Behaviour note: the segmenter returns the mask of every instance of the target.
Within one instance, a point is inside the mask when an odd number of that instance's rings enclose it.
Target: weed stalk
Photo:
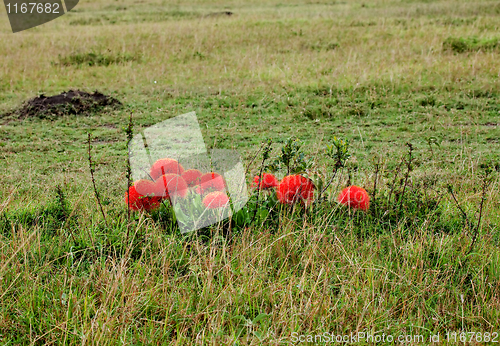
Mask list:
[[[127,137],[127,171],[126,175],[127,179],[127,200],[128,204],[127,213],[127,230],[126,239],[128,239],[130,227],[131,212],[130,203],[130,190],[132,174],[131,169],[130,156],[129,147],[131,142],[133,138],[133,128],[132,111],[129,116],[129,120],[127,128],[125,130]]]
[[[88,133],[88,157],[89,165],[91,176],[92,184],[93,182],[94,193],[102,215],[105,223],[108,228],[108,225],[106,217],[106,216],[103,209],[102,203],[101,203],[99,194],[97,189],[95,180],[94,175],[94,165],[95,165],[92,159],[91,148],[92,150],[91,141],[91,133]]]
[[[410,143],[405,143],[408,147],[408,153],[407,168],[404,180],[403,190],[400,197],[400,202],[398,211],[399,209],[400,211],[403,205],[404,199],[404,198],[410,174],[412,172],[413,168],[412,164],[413,162],[413,151],[414,149],[412,144]]]
[[[262,147],[263,149],[263,156],[260,169],[259,175],[259,179],[257,185],[257,199],[255,208],[251,223],[255,220],[258,208],[259,208],[261,184],[263,183],[263,173],[265,166],[265,161],[270,158],[269,157],[271,151],[272,139],[268,139],[267,142],[263,143]]]
[[[487,190],[492,182],[491,175],[492,171],[493,171],[491,167],[487,167],[483,175],[482,184],[481,203],[480,201],[479,212],[478,221],[474,231],[474,233],[472,241],[466,256],[467,256],[472,252],[479,233],[481,223],[483,214],[484,206],[486,199]]]

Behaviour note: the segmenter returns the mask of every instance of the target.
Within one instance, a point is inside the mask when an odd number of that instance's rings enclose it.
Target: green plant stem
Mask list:
[[[103,209],[102,203],[101,203],[99,194],[97,189],[95,180],[94,175],[94,171],[92,158],[91,153],[91,135],[92,134],[88,133],[88,157],[91,176],[92,184],[93,182],[94,193],[102,215],[105,223],[108,228],[108,226],[107,219]]]
[[[130,208],[130,192],[131,180],[132,176],[130,158],[129,147],[131,142],[133,138],[133,130],[132,111],[129,116],[129,120],[128,125],[126,129],[127,139],[127,194],[128,198],[127,199],[128,203],[127,214],[127,228],[126,239],[128,239],[130,228],[131,211]]]

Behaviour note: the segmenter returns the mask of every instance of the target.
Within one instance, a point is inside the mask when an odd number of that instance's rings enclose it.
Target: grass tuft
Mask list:
[[[53,64],[65,66],[70,66],[74,65],[78,66],[82,65],[89,66],[106,66],[113,65],[122,64],[130,62],[141,62],[141,56],[128,53],[124,53],[112,54],[92,51],[87,53],[79,53],[73,54],[66,56],[59,56],[58,62],[53,62]]]
[[[443,43],[443,49],[452,51],[456,53],[474,52],[481,51],[487,51],[498,50],[500,47],[500,38],[480,39],[476,37],[464,38],[458,38],[448,37]]]

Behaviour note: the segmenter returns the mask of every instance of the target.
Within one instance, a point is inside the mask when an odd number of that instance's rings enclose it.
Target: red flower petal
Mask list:
[[[306,204],[312,201],[314,194],[314,185],[311,180],[304,177],[300,175],[291,175],[283,178],[278,187],[277,195],[280,202],[286,204],[293,204],[299,201]]]
[[[130,186],[128,191],[125,192],[125,202],[131,210],[138,210],[142,208],[142,204],[139,200],[140,195],[136,190],[134,186]]]
[[[226,186],[223,178],[219,174],[219,176],[213,179],[207,180],[201,183],[201,186],[204,191],[211,190],[220,191],[224,191]]]
[[[197,185],[201,183],[202,172],[196,169],[191,169],[184,171],[181,176],[183,177],[189,187],[192,187]]]
[[[203,204],[204,204],[206,208],[213,209],[227,206],[229,200],[228,196],[225,193],[218,191],[210,193],[203,199]]]
[[[201,177],[201,183],[203,183],[221,177],[221,175],[217,173],[213,172],[208,172],[210,173],[203,174]]]
[[[141,197],[140,199],[142,204],[142,208],[148,211],[153,210],[159,207],[161,203],[161,198],[159,197]]]
[[[143,209],[148,211],[155,209],[160,206],[161,198],[157,197],[144,196],[138,193],[135,186],[131,186],[128,192],[125,192],[125,201],[131,210],[139,210]],[[130,204],[129,201],[129,195],[130,197]]]
[[[184,168],[174,159],[167,158],[165,159],[160,159],[155,162],[151,168],[150,173],[152,179],[156,181],[160,176],[171,173],[180,175],[184,172]]]
[[[172,174],[165,174],[160,177],[156,180],[155,185],[154,192],[155,196],[159,196],[163,197],[170,198],[170,196],[176,196],[185,197],[188,192],[188,187],[184,179],[180,175]]]
[[[365,211],[369,209],[370,198],[366,190],[358,186],[353,185],[346,188],[339,194],[338,199],[339,203],[353,208],[360,209]]]
[[[279,183],[277,178],[272,174],[268,173],[263,173],[263,178],[261,183],[260,184],[260,189],[267,189],[277,187]],[[255,176],[253,182],[252,187],[256,188],[259,184],[259,176]]]
[[[133,184],[136,190],[139,194],[143,196],[150,195],[154,195],[155,187],[155,182],[154,182],[150,180],[142,179],[137,181]]]

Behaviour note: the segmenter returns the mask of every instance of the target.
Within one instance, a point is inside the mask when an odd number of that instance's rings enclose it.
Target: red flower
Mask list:
[[[202,175],[200,180],[201,182],[195,189],[196,193],[203,195],[207,193],[218,191],[225,191],[226,185],[223,177],[219,173],[210,172]]]
[[[201,185],[198,185],[194,187],[194,191],[198,194],[202,196],[203,196],[205,191],[204,190]]]
[[[196,169],[191,169],[184,171],[181,176],[183,177],[189,187],[192,187],[197,185],[201,183],[202,172]]]
[[[229,199],[225,192],[216,191],[216,192],[209,193],[203,200],[203,204],[204,204],[206,208],[213,209],[227,206]]]
[[[293,204],[299,201],[303,203],[307,204],[312,201],[314,193],[314,184],[308,179],[300,175],[291,175],[284,177],[278,187],[277,195],[280,202],[287,204]]]
[[[279,184],[278,180],[273,174],[267,173],[263,173],[263,178],[261,183],[260,184],[260,189],[267,189],[277,187]],[[259,176],[255,176],[253,182],[252,187],[257,187],[259,184]]]
[[[150,173],[152,179],[156,181],[160,176],[171,173],[179,175],[183,173],[184,169],[180,163],[173,159],[167,158],[165,159],[160,159],[155,162],[151,168]]]
[[[126,192],[125,193],[125,201],[131,210],[137,210],[141,209],[142,204],[140,203],[139,202],[139,197],[141,196],[136,190],[134,186],[130,186],[128,191]],[[129,203],[129,199],[130,197],[130,201]]]
[[[213,180],[220,177],[222,178],[220,174],[213,172],[208,172],[210,173],[203,174],[201,177],[201,183],[207,182],[211,180]]]
[[[224,191],[226,186],[224,180],[222,176],[218,175],[214,179],[206,180],[205,181],[201,183],[201,186],[204,191],[208,190],[223,191]]]
[[[186,196],[188,192],[188,188],[187,184],[184,179],[180,176],[178,176],[175,178],[170,180],[167,186],[167,189],[170,196],[185,197],[187,197]]]
[[[177,177],[177,175],[172,173],[170,174],[166,174],[159,177],[155,182],[154,195],[162,197],[169,198],[168,189],[168,183],[173,179]]]
[[[141,195],[144,196],[150,196],[154,195],[155,189],[155,182],[154,182],[150,180],[142,179],[135,182],[134,183],[135,190]]]
[[[174,174],[165,174],[158,178],[155,183],[154,191],[154,195],[169,198],[172,196],[176,196],[185,197],[188,192],[188,187],[184,179],[180,175]]]
[[[148,211],[153,210],[159,207],[160,207],[161,202],[161,198],[159,197],[150,197],[144,196],[139,198],[142,204],[142,208]]]
[[[356,186],[351,186],[346,188],[339,194],[338,199],[339,203],[354,208],[364,210],[368,210],[369,206],[370,198],[366,190],[360,187]]]
[[[205,195],[205,194],[218,191],[221,192],[225,192],[225,184],[221,177],[213,180],[204,183],[195,187],[195,192],[201,195]]]
[[[149,211],[158,208],[160,205],[160,198],[158,197],[145,196],[138,193],[135,186],[130,186],[129,191],[125,193],[125,201],[131,210],[139,210],[144,209]],[[129,194],[130,196],[130,204],[129,201]]]

